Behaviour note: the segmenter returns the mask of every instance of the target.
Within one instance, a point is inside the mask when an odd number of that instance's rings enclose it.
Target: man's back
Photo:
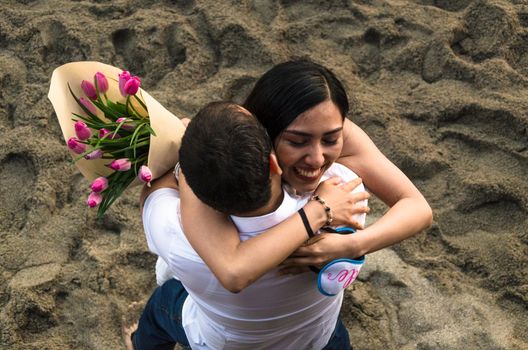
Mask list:
[[[179,209],[179,201],[177,191],[170,189],[162,189],[151,194],[146,201],[143,218],[150,249],[161,256],[169,265],[175,277],[181,280],[189,294],[183,309],[183,325],[190,343],[196,342],[202,345],[204,349],[267,349],[271,348],[292,349],[320,349],[327,343],[337,320],[337,315],[341,305],[342,295],[331,298],[326,297],[318,292],[316,274],[308,273],[291,276],[278,276],[276,271],[270,272],[239,293],[232,293],[224,288],[186,240],[175,211]],[[255,235],[281,221],[296,211],[297,201],[288,196],[276,213],[257,218],[236,218],[249,230],[242,233],[246,238]],[[170,242],[157,239],[162,235],[171,237]]]
[[[152,193],[146,201],[143,215],[145,230],[150,249],[161,257],[169,264],[174,276],[181,280],[189,294],[183,310],[183,324],[190,343],[195,342],[194,348],[215,349],[219,348],[232,349],[267,349],[272,348],[289,349],[320,349],[327,343],[335,326],[342,300],[342,292],[334,297],[327,297],[320,294],[317,288],[317,276],[310,272],[292,276],[279,276],[276,270],[269,272],[240,293],[234,294],[224,289],[202,260],[191,247],[181,229],[179,217],[179,199],[177,191],[170,189],[164,189]],[[294,213],[305,204],[307,198],[294,198],[285,193],[283,204],[274,212],[260,217],[231,217],[240,232],[241,240],[246,240],[279,223]],[[335,165],[332,168],[338,168],[343,166]]]

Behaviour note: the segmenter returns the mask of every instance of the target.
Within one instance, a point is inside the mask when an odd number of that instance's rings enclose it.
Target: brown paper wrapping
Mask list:
[[[63,65],[55,69],[52,75],[48,96],[55,110],[65,140],[75,136],[73,113],[84,115],[84,112],[71,95],[68,88],[68,83],[77,97],[85,96],[80,86],[82,80],[93,81],[93,77],[96,72],[100,72],[106,75],[109,85],[107,95],[110,100],[115,101],[125,102],[125,98],[120,95],[117,78],[123,70],[103,63],[85,61],[87,62],[74,62]],[[155,131],[156,136],[150,135],[150,145],[147,164],[153,175],[153,179],[158,178],[178,162],[178,151],[185,128],[180,119],[166,109],[148,93],[140,88],[137,94],[147,107],[151,128]],[[76,164],[82,175],[90,181],[99,176],[107,176],[113,171],[104,165],[111,162],[107,159],[88,160],[80,159]],[[141,106],[136,102],[133,106],[141,112]],[[98,117],[103,118],[104,114],[98,110]],[[74,152],[70,151],[73,158],[79,157]]]

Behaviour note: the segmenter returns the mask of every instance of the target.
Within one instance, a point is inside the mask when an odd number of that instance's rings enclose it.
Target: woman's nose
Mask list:
[[[306,155],[305,162],[314,169],[316,169],[321,168],[324,164],[324,156],[322,148],[318,145],[310,148],[309,153]]]

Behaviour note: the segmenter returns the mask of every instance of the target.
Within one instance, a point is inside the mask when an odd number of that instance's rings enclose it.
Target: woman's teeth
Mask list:
[[[301,176],[310,178],[318,176],[320,172],[320,169],[310,171],[298,168],[295,168],[296,172]]]

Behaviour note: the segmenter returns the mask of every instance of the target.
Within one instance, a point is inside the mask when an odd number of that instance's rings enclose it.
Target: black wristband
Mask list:
[[[306,230],[309,238],[311,238],[315,235],[314,234],[310,225],[307,217],[305,213],[303,208],[302,208],[298,210],[299,215],[300,215]]]

